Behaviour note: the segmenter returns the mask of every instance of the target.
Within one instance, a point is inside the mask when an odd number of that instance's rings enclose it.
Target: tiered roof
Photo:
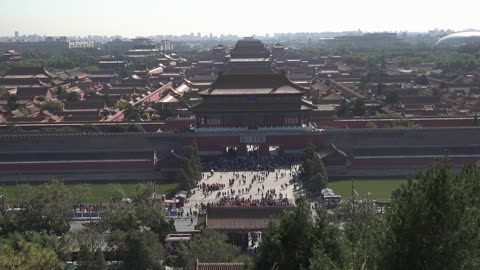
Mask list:
[[[288,79],[284,73],[273,73],[271,74],[220,74],[216,81],[207,89],[199,92],[199,95],[205,96],[210,95],[276,95],[281,94],[296,95],[298,94],[303,95],[306,89],[294,84]]]
[[[231,50],[230,55],[232,59],[245,58],[270,58],[270,51],[265,47],[261,41],[250,37],[247,37],[242,40],[239,40],[233,49]]]
[[[216,80],[207,88],[198,92],[199,95],[203,97],[203,102],[192,107],[192,112],[204,112],[208,113],[227,112],[293,112],[308,111],[315,108],[312,104],[301,99],[307,90],[289,80],[284,72],[275,72],[271,67],[271,63],[270,53],[260,41],[252,38],[246,38],[237,42],[231,53],[231,59],[224,73],[220,73]],[[222,102],[218,102],[218,97],[226,98]]]
[[[55,74],[51,73],[41,66],[31,66],[29,67],[13,67],[4,75],[0,77],[0,85],[28,85],[37,84],[40,80],[46,82],[50,82],[54,77],[55,79]]]
[[[213,113],[216,112],[281,112],[304,111],[310,111],[315,108],[312,104],[302,100],[302,101],[298,103],[286,102],[279,102],[257,103],[232,103],[227,105],[223,104],[209,103],[201,103],[191,108],[195,112]]]
[[[49,88],[42,85],[38,85],[29,87],[24,87],[22,86],[17,88],[17,92],[16,93],[17,99],[24,100],[28,100],[32,99],[37,96],[42,96],[42,95],[46,97],[48,94]]]
[[[271,220],[277,217],[286,211],[293,209],[293,206],[260,206],[256,207],[207,207],[206,221],[205,225],[207,229],[222,230],[260,230],[266,228]]]
[[[40,66],[29,66],[27,67],[13,67],[1,78],[7,78],[13,76],[32,78],[32,77],[39,78],[52,78],[56,75],[46,70],[44,67]]]

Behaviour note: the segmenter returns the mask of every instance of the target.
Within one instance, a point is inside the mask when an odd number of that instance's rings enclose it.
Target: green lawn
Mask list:
[[[400,187],[400,185],[406,183],[408,180],[354,180],[355,189],[361,198],[365,198],[370,191],[370,198],[377,201],[382,202],[389,202],[391,198],[391,192],[396,189]],[[328,183],[328,187],[332,189],[337,194],[341,195],[343,199],[351,198],[352,194],[352,181],[333,181]]]
[[[356,191],[358,192],[361,198],[364,198],[369,191],[372,199],[382,202],[388,202],[392,191],[398,188],[401,184],[406,183],[406,180],[355,180],[354,183]],[[96,203],[109,202],[110,198],[109,195],[111,187],[111,184],[89,184],[90,190],[87,203]],[[328,185],[335,193],[341,195],[344,199],[351,197],[351,181],[331,181]],[[174,183],[167,184],[156,184],[156,193],[171,195],[177,188],[178,184]],[[17,190],[15,185],[6,185],[3,187],[7,199],[7,203],[14,203],[17,201],[16,190]],[[126,196],[129,197],[133,195],[137,184],[133,183],[122,183],[124,184],[119,184],[125,192]],[[72,185],[67,185],[68,187],[72,187]],[[22,188],[20,184],[18,188]]]
[[[110,198],[110,194],[111,184],[88,184],[90,190],[87,199],[87,203],[98,203],[109,202]],[[168,184],[156,184],[156,192],[160,194],[165,194],[170,195],[175,192],[178,185],[177,183],[170,183]],[[15,185],[5,185],[3,188],[8,203],[13,203],[17,202],[17,189]],[[131,197],[135,192],[135,188],[137,184],[133,183],[121,183],[123,184],[118,184],[124,191],[127,197]],[[71,187],[74,185],[67,184],[67,187]],[[19,189],[22,187],[19,185]]]

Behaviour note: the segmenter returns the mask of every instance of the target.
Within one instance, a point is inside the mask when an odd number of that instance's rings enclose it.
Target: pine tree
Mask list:
[[[178,172],[176,180],[179,184],[179,188],[185,190],[189,190],[192,188],[191,185],[190,180],[189,182],[188,176],[183,168]]]
[[[78,269],[81,270],[91,270],[93,269],[94,259],[94,255],[85,245],[81,245],[79,250],[78,259]]]
[[[182,164],[183,173],[180,173],[178,178],[179,182],[185,188],[191,189],[195,187],[201,177],[201,165],[200,160],[198,146],[194,143],[193,145],[189,145],[184,147],[184,153],[185,159]]]
[[[104,256],[103,251],[99,249],[97,249],[95,253],[95,257],[94,266],[92,269],[93,270],[106,270],[107,268],[107,267]]]
[[[314,223],[309,203],[303,198],[299,198],[296,202],[296,206],[294,210],[284,212],[278,219],[271,222],[262,236],[262,240],[260,246],[260,255],[255,258],[255,269],[276,269],[280,270],[303,269],[346,269],[348,254],[341,230],[336,225],[331,214],[330,216],[325,209],[320,209],[317,213],[317,217]],[[322,268],[317,267],[322,264]]]
[[[390,206],[387,212],[387,228],[384,241],[380,249],[382,259],[378,269],[479,269],[480,265],[480,235],[477,230],[480,225],[480,213],[478,199],[478,193],[474,194],[470,193],[471,190],[478,191],[480,187],[479,169],[474,167],[466,168],[457,178],[449,172],[449,165],[445,163],[437,163],[423,173],[419,174],[415,177],[418,181],[409,180],[408,184],[395,192]]]
[[[308,142],[306,147],[304,151],[304,159],[303,168],[304,176],[303,174],[304,183],[308,186],[311,191],[317,192],[326,187],[326,183],[328,182],[328,178],[326,169],[320,157],[316,151],[315,146],[312,142]]]

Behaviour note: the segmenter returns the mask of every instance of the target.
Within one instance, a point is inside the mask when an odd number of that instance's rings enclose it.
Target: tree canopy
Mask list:
[[[413,176],[408,183],[393,193],[390,207],[385,209],[385,214],[380,214],[371,200],[348,200],[339,208],[333,211],[328,211],[322,206],[317,207],[315,219],[309,205],[304,199],[297,200],[297,207],[272,221],[263,235],[260,247],[260,254],[255,260],[255,269],[394,269],[476,269],[480,267],[480,233],[478,229],[480,222],[480,200],[477,195],[480,190],[480,164],[467,164],[459,174],[453,174],[450,170],[450,165],[445,162],[439,162],[428,169]]]
[[[68,93],[67,97],[67,101],[72,102],[76,102],[80,101],[80,97],[81,98],[79,93],[77,92],[71,92],[69,93]]]
[[[187,243],[182,243],[177,250],[178,255],[177,266],[186,269],[193,269],[196,260],[203,262],[211,263],[218,262],[216,263],[225,262],[243,262],[247,259],[242,256],[239,248],[228,243],[226,235],[213,231],[205,230],[199,235],[195,236],[191,242]]]
[[[475,269],[480,268],[480,234],[478,228],[480,224],[480,201],[476,192],[480,191],[480,171],[478,165],[466,165],[461,173],[455,177],[449,170],[449,165],[442,162],[434,165],[425,171],[415,176],[418,181],[409,180],[408,184],[402,187],[394,194],[391,205],[387,213],[385,238],[381,247],[381,253],[380,268],[385,269]]]
[[[342,101],[337,111],[337,116],[342,117],[363,116],[367,113],[365,105],[365,101],[362,99],[356,99],[349,102],[345,101],[347,100],[342,100]]]
[[[201,177],[201,166],[199,152],[198,147],[196,143],[195,144],[184,146],[184,154],[185,158],[182,162],[182,167],[180,171],[177,175],[177,180],[180,184],[179,188],[186,190],[190,190],[195,187],[197,183]]]
[[[348,255],[343,237],[340,230],[332,220],[333,216],[329,215],[324,209],[320,209],[317,213],[317,217],[314,222],[309,204],[305,199],[301,198],[296,201],[297,206],[294,210],[288,211],[281,215],[278,220],[272,221],[262,236],[262,240],[260,244],[260,255],[254,259],[256,269],[276,269],[280,270],[287,269],[345,269],[348,262]],[[316,268],[320,266],[327,268]]]
[[[105,212],[105,215],[100,224],[104,231],[108,230],[112,233],[112,237],[107,244],[112,248],[117,259],[123,261],[123,267],[126,269],[161,269],[164,252],[159,240],[164,239],[167,234],[175,231],[173,221],[167,221],[165,217],[164,207],[163,203],[154,201],[152,197],[154,193],[154,187],[153,183],[145,183],[137,186],[135,194],[133,198],[133,202],[128,204],[124,203],[113,205]]]
[[[302,178],[305,185],[309,191],[316,193],[320,192],[321,189],[325,188],[328,181],[327,171],[320,157],[316,151],[315,145],[310,141],[306,145],[304,152],[303,160],[304,158],[303,167],[303,174]]]
[[[18,250],[9,245],[4,245],[0,247],[0,269],[30,270],[36,269],[39,270],[60,270],[64,269],[64,262],[60,260],[52,249],[48,248],[42,248],[40,245],[24,241],[19,243]]]
[[[57,113],[63,111],[63,103],[58,102],[54,101],[48,101],[43,104],[41,109],[44,110],[46,110],[53,113]]]
[[[10,111],[16,110],[19,106],[16,95],[8,95],[7,102],[7,109]]]
[[[31,231],[46,232],[50,234],[62,235],[68,231],[70,227],[64,216],[65,213],[72,210],[73,204],[72,195],[70,191],[64,186],[63,182],[57,179],[54,179],[35,188],[28,186],[24,186],[23,192],[20,194],[19,203],[21,210],[8,212],[1,217],[1,234],[7,234],[14,231],[24,232]]]

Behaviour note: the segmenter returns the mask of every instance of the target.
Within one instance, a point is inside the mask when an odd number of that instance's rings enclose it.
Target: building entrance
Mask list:
[[[259,156],[259,150],[260,146],[255,144],[251,145],[246,145],[247,153],[247,157],[255,157],[255,158]]]
[[[271,145],[267,148],[269,148],[269,154],[271,157],[275,157],[280,155],[280,146],[276,145]]]
[[[225,151],[228,159],[229,158],[236,158],[238,153],[238,147],[236,146],[226,146]]]

